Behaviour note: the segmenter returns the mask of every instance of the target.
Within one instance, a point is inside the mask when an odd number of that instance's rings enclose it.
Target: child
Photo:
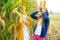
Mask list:
[[[39,40],[40,38],[42,27],[42,19],[40,18],[38,18],[37,26],[35,30],[33,40]]]
[[[42,27],[41,27],[41,24],[40,24],[40,28],[38,30],[40,29],[40,32],[39,31],[37,31],[38,32],[40,33],[40,35],[35,34],[35,32],[34,32],[33,40],[45,40],[46,34],[48,29],[48,25],[49,25],[50,20],[48,16],[48,11],[47,10],[45,11],[45,9],[44,8],[40,8],[40,11],[41,13],[40,14],[41,14],[40,16],[41,16],[41,19],[42,19]],[[30,15],[31,17],[37,20],[39,17],[35,16],[36,14],[38,14],[38,12],[35,12]],[[37,27],[35,29],[36,29]],[[42,29],[41,29],[42,28]],[[35,30],[36,31],[36,30]],[[40,32],[41,32],[41,33]]]
[[[24,32],[23,30],[24,34],[24,40],[29,40],[30,39],[29,32],[29,28],[32,24],[32,21],[30,17],[25,14],[22,15],[23,21],[23,26]]]
[[[24,40],[29,40],[29,33],[27,25],[28,20],[27,19],[27,15],[23,15],[23,20],[24,32]]]
[[[23,30],[23,35],[22,33],[23,38],[22,39],[25,40],[29,40],[29,33],[27,23],[28,23],[27,16],[28,15],[21,14],[20,17],[22,17],[22,26],[20,26]],[[21,37],[19,39],[21,40]],[[20,36],[22,35],[18,35]],[[21,30],[21,29],[20,28],[20,30]],[[21,33],[21,32],[20,31],[20,33]]]
[[[18,29],[18,36],[17,40],[29,40],[29,35],[28,24],[28,18],[26,14],[22,14],[15,10],[14,10],[19,16],[20,17],[19,20],[17,27]]]

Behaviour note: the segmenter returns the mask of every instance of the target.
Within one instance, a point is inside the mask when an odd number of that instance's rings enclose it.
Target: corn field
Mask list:
[[[0,0],[0,40],[17,40],[17,26],[19,18],[18,14],[13,11],[15,9],[17,9],[18,12],[23,13],[23,8],[24,10],[23,6],[24,6],[26,10],[26,13],[29,17],[29,14],[37,10],[37,7],[36,0]],[[32,5],[33,5],[33,6],[32,7]]]
[[[60,15],[50,15],[50,20],[51,18],[50,23],[50,27],[47,34],[46,39],[47,40],[60,40],[60,30],[59,32],[60,28],[60,17],[59,19]]]

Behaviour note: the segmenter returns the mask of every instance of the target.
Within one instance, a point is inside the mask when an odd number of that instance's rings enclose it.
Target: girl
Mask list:
[[[21,19],[22,17],[22,23],[20,22],[20,27],[19,31],[20,29],[20,35],[19,33],[18,37],[19,35],[18,40],[29,40],[29,33],[27,23],[28,23],[27,16],[28,15],[21,14],[20,17],[20,21]],[[22,25],[22,26],[21,27],[21,25]],[[23,31],[22,32],[22,30],[23,30]]]
[[[23,15],[23,20],[24,32],[24,40],[29,40],[29,33],[27,25],[28,20],[27,19],[27,15]]]
[[[29,28],[31,24],[32,26],[32,21],[30,17],[29,18],[26,14],[22,14],[23,24],[23,28],[24,32],[23,30],[24,34],[24,40],[29,40],[30,39],[29,32]]]
[[[48,11],[43,8],[40,8],[40,12],[41,12],[40,15],[42,20],[42,28],[40,23],[39,27],[41,28],[37,28],[36,26],[33,38],[33,40],[45,40],[46,35],[48,28],[48,27],[50,20],[48,15]],[[35,12],[30,15],[30,16],[35,19],[38,20],[36,19],[40,18],[34,15],[39,14],[38,12]],[[36,34],[36,30],[36,29],[41,31],[37,31],[38,32],[40,32]],[[40,34],[39,35],[39,33],[40,33]]]
[[[29,40],[29,35],[28,24],[28,18],[26,14],[22,14],[15,10],[14,11],[18,14],[19,18],[19,21],[17,25],[18,31],[18,36],[17,40]]]

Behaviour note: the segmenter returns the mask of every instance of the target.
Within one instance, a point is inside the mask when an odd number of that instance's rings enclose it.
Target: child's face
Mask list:
[[[26,23],[27,23],[27,15],[23,15],[23,22]]]
[[[38,17],[42,16],[42,14],[39,10],[38,13]]]

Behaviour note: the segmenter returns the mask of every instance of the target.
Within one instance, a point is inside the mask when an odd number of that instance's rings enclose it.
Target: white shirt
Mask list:
[[[37,24],[37,26],[35,30],[34,34],[39,35],[41,35],[42,25],[40,24],[41,20],[39,20]]]
[[[24,25],[24,40],[29,40],[29,34],[28,29],[26,25]]]

